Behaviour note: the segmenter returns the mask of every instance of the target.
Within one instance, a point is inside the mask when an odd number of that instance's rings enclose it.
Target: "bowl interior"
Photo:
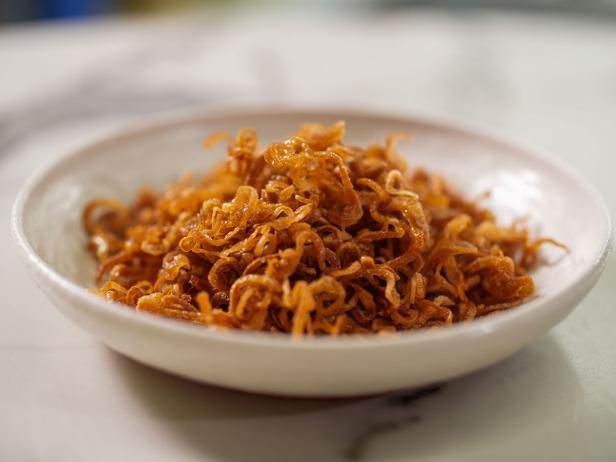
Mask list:
[[[495,212],[501,223],[508,224],[515,218],[525,218],[533,236],[550,236],[568,245],[572,251],[567,255],[557,249],[545,247],[542,253],[549,264],[535,271],[538,298],[565,287],[600,258],[601,240],[605,241],[607,225],[604,213],[592,190],[579,183],[574,175],[526,151],[480,135],[430,122],[342,112],[336,113],[300,112],[285,112],[209,115],[151,126],[98,143],[62,160],[36,180],[23,204],[23,231],[31,246],[46,263],[69,280],[85,287],[93,287],[96,262],[85,249],[86,237],[81,226],[81,211],[85,203],[96,197],[114,197],[128,202],[143,185],[161,188],[185,172],[204,173],[224,158],[226,150],[222,144],[206,152],[202,146],[203,139],[215,131],[233,132],[242,127],[257,128],[262,143],[278,140],[293,133],[300,124],[307,121],[333,122],[342,119],[347,121],[347,142],[362,145],[382,141],[389,132],[411,132],[416,139],[411,143],[399,142],[399,148],[411,168],[421,166],[445,176],[449,182],[467,197],[474,198],[490,190],[491,196],[483,202]]]

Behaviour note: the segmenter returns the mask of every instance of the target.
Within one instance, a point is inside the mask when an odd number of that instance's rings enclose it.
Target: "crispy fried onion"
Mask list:
[[[89,236],[89,247],[100,263],[97,277],[99,295],[142,311],[201,324],[226,328],[290,333],[294,335],[387,332],[453,324],[514,307],[533,294],[534,284],[527,271],[537,263],[539,247],[546,242],[564,247],[551,239],[532,240],[522,226],[499,227],[490,212],[456,194],[443,179],[419,169],[408,175],[392,135],[383,146],[356,147],[343,143],[345,124],[341,121],[328,128],[318,124],[304,125],[294,137],[259,150],[256,131],[242,128],[235,138],[225,134],[215,134],[205,143],[209,146],[227,140],[228,161],[199,182],[187,176],[161,194],[143,190],[129,207],[109,198],[91,201],[83,211],[83,225]]]

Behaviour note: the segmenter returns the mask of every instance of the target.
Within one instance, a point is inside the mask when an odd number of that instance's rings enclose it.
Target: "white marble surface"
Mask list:
[[[39,164],[148,114],[219,104],[269,102],[352,104],[404,112],[443,115],[482,124],[544,148],[587,175],[604,194],[613,215],[616,210],[616,137],[616,22],[572,18],[479,13],[420,12],[367,18],[338,14],[325,19],[309,12],[282,17],[214,14],[154,22],[103,21],[90,24],[27,26],[0,29],[0,222],[2,318],[0,325],[0,461],[142,460],[157,461],[316,461],[343,460],[418,461],[616,460],[616,258],[612,255],[600,284],[567,320],[512,359],[478,373],[426,390],[360,400],[296,401],[246,395],[187,382],[140,366],[111,352],[60,316],[28,278],[9,237],[8,214],[18,188]]]

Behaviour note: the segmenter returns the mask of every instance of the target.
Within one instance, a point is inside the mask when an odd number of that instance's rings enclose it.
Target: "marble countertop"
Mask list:
[[[0,220],[2,319],[0,323],[0,461],[142,460],[155,461],[516,461],[521,460],[616,461],[616,257],[612,255],[599,285],[567,320],[514,357],[478,373],[429,388],[373,398],[346,400],[287,400],[248,395],[192,383],[143,367],[110,351],[61,316],[28,278],[9,237],[9,209],[23,180],[41,163],[151,114],[232,104],[279,103],[349,105],[451,117],[479,124],[541,147],[578,169],[602,191],[613,215],[616,210],[616,29],[614,21],[482,12],[456,14],[443,11],[422,10],[365,17],[338,12],[326,18],[310,12],[280,15],[216,13],[153,21],[104,20],[88,23],[19,26],[0,29]]]

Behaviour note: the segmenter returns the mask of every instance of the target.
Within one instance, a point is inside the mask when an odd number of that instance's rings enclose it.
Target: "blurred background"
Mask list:
[[[216,5],[252,7],[258,3],[267,3],[272,4],[276,2],[260,2],[256,0],[79,0],[1,0],[0,5],[0,21],[5,22],[87,17],[92,15],[113,14],[155,14],[199,8]],[[358,0],[290,0],[287,4],[302,5],[321,8],[338,8],[346,6],[369,9],[373,8],[380,9],[405,8],[421,6],[436,6],[446,8],[491,7],[517,9],[530,9],[536,11],[562,11],[574,13],[599,14],[616,14],[616,0]]]

